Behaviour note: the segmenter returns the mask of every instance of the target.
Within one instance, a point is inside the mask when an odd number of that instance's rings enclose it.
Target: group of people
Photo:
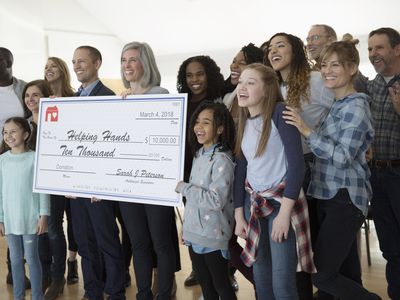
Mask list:
[[[98,71],[102,63],[101,53],[92,46],[79,46],[72,57],[73,69],[81,85],[75,93],[71,86],[68,69],[62,58],[50,57],[45,65],[44,79],[26,83],[12,76],[13,55],[7,48],[0,48],[0,114],[2,143],[0,149],[0,232],[6,236],[9,249],[9,282],[13,284],[14,299],[24,299],[27,283],[31,284],[33,300],[55,300],[63,293],[64,285],[78,282],[76,252],[80,254],[84,288],[83,300],[125,299],[125,288],[130,285],[129,265],[132,256],[137,288],[136,299],[172,299],[175,288],[174,273],[180,270],[179,241],[187,246],[192,265],[192,272],[187,280],[188,284],[199,282],[204,300],[236,300],[233,273],[238,269],[254,286],[256,299],[358,299],[372,300],[381,298],[363,287],[357,243],[357,234],[371,206],[380,246],[387,263],[386,270],[389,298],[400,299],[400,87],[400,33],[393,28],[380,28],[370,32],[368,40],[369,58],[377,73],[375,79],[369,80],[358,71],[360,60],[355,40],[349,35],[339,42],[334,30],[326,25],[313,25],[309,32],[306,47],[300,38],[288,33],[277,33],[259,47],[251,43],[241,48],[233,59],[230,76],[225,81],[215,61],[206,55],[190,57],[178,69],[177,90],[188,95],[184,179],[177,183],[175,191],[183,195],[185,204],[182,234],[178,235],[173,207],[32,193],[33,169],[38,117],[39,99],[45,97],[92,96],[115,95],[99,80]],[[160,86],[161,78],[152,49],[147,43],[130,42],[121,51],[121,78],[127,90],[121,95],[164,94],[169,92]],[[63,229],[64,211],[68,220],[68,260],[66,239]],[[24,258],[29,266],[30,283],[24,275]],[[237,238],[244,239],[244,249],[239,244]],[[156,275],[157,287],[151,287]],[[68,274],[65,280],[66,261],[68,265]],[[319,290],[314,295],[313,285]]]

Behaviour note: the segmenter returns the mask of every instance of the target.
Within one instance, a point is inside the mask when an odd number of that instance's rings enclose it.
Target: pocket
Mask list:
[[[201,235],[208,238],[214,238],[218,239],[222,238],[224,234],[221,227],[221,221],[223,218],[222,213],[223,215],[222,211],[208,210],[201,210],[200,213],[199,217],[200,223],[202,227],[202,231]]]
[[[198,232],[202,231],[202,225],[200,219],[200,214],[199,209],[198,209],[194,207],[186,207],[185,210],[183,228],[184,226],[184,231],[194,232]]]

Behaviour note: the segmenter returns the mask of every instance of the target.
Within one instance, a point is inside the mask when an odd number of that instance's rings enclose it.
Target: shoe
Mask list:
[[[71,260],[67,259],[67,266],[68,270],[67,277],[67,284],[69,285],[77,283],[79,281],[78,272],[77,260],[69,261]]]
[[[153,281],[151,289],[153,295],[157,295],[158,291],[158,271],[155,267],[155,269],[153,269]],[[175,297],[176,296],[177,288],[177,284],[175,275],[174,273],[173,283],[171,291],[171,298]]]
[[[58,298],[63,292],[66,281],[65,278],[60,279],[62,280],[53,280],[50,285],[47,291],[44,296],[44,300],[53,300]]]
[[[130,286],[131,286],[131,277],[129,271],[126,271],[125,276],[125,286],[126,288]]]
[[[372,293],[372,291],[370,294],[376,297],[376,300],[382,300],[382,298],[378,295],[376,293]]]
[[[231,285],[234,291],[237,292],[239,290],[239,286],[237,281],[234,275],[230,275],[229,278]]]
[[[188,286],[193,286],[199,284],[196,277],[196,273],[192,270],[189,276],[185,279],[184,284],[184,285],[190,287]]]
[[[45,277],[43,277],[42,280],[42,289],[44,295],[46,291],[51,284],[51,278],[47,276]]]
[[[171,291],[171,298],[175,297],[176,295],[177,290],[177,286],[176,277],[174,273],[173,284]]]
[[[6,279],[6,283],[9,285],[13,285],[12,273],[10,271],[7,275]]]
[[[9,285],[13,285],[12,273],[10,271],[7,275],[6,279],[6,283]],[[28,279],[26,275],[25,276],[25,289],[29,289],[31,288],[31,284],[29,279]]]

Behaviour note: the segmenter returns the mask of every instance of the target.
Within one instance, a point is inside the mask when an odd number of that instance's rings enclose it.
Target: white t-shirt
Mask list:
[[[0,87],[0,137],[2,141],[2,135],[3,127],[5,120],[11,117],[24,117],[24,109],[21,102],[15,92],[12,85],[4,87]]]

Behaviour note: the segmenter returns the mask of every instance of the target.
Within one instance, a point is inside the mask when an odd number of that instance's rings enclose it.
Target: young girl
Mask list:
[[[32,292],[32,300],[41,300],[43,296],[42,287],[42,272],[38,250],[38,236],[46,231],[47,227],[47,217],[49,214],[49,200],[48,195],[36,194],[32,192],[34,152],[29,151],[27,144],[31,131],[30,127],[26,119],[18,117],[14,117],[6,120],[3,130],[3,140],[0,151],[4,153],[0,157],[0,234],[6,237],[10,251],[13,282],[14,299],[19,300],[24,299],[25,293],[24,268],[24,256],[29,266]]]
[[[188,97],[186,117],[188,121],[200,104],[204,101],[217,101],[221,98],[224,81],[223,76],[220,71],[220,69],[211,57],[204,55],[190,57],[183,61],[179,69],[177,79],[177,89],[179,93],[188,93]],[[188,182],[191,170],[193,158],[189,143],[185,143],[184,181]],[[184,284],[186,286],[192,286],[198,284],[196,275],[192,268],[190,275],[185,279]],[[186,135],[189,136],[190,128],[189,130],[190,122],[187,122],[186,127]]]
[[[189,139],[194,158],[189,182],[179,182],[176,188],[177,192],[182,194],[186,199],[182,238],[189,247],[189,252],[197,278],[201,286],[203,295],[205,300],[230,300],[237,298],[230,283],[228,273],[228,244],[232,234],[234,221],[233,216],[233,202],[232,198],[233,190],[234,163],[232,159],[231,151],[234,139],[234,127],[233,120],[223,103],[202,102],[191,118]]]
[[[307,144],[316,157],[312,173],[312,178],[308,190],[308,194],[316,199],[318,216],[320,227],[314,249],[315,253],[314,260],[318,272],[312,276],[313,282],[318,288],[342,300],[350,299],[381,299],[376,295],[371,293],[362,287],[360,279],[354,278],[340,270],[350,270],[354,274],[360,274],[360,262],[357,254],[356,235],[362,225],[372,193],[369,181],[370,173],[366,160],[366,153],[373,139],[373,131],[369,106],[370,99],[367,95],[354,91],[353,80],[357,74],[359,62],[359,54],[353,42],[333,42],[322,54],[321,71],[326,86],[333,91],[335,100],[329,113],[318,130],[311,129],[294,108],[288,107],[284,117],[287,123],[296,126],[305,139]]]
[[[238,136],[236,142],[235,151],[237,158],[237,166],[235,174],[235,188],[234,193],[236,226],[235,233],[240,237],[246,240],[246,247],[242,254],[242,258],[247,265],[253,265],[253,271],[258,299],[298,299],[295,279],[297,260],[303,270],[312,271],[313,267],[310,250],[310,243],[306,202],[300,193],[304,169],[300,137],[295,127],[287,125],[282,118],[283,104],[278,102],[283,101],[279,89],[278,77],[272,69],[261,64],[256,63],[248,66],[242,72],[237,89],[239,112]],[[299,255],[296,255],[296,241]],[[291,224],[295,227],[295,231],[291,228]]]

